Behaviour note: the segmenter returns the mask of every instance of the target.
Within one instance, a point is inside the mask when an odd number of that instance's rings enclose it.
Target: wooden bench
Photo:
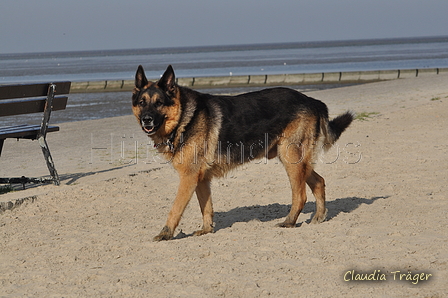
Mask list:
[[[46,182],[50,181],[59,186],[60,181],[51,156],[46,139],[46,133],[51,132],[59,131],[59,126],[48,126],[52,110],[62,110],[66,108],[68,97],[63,94],[69,94],[71,82],[55,82],[57,83],[34,84],[12,85],[0,85],[0,117],[7,116],[13,116],[25,114],[43,112],[41,125],[33,125],[23,124],[4,127],[0,127],[0,156],[4,143],[5,139],[10,138],[38,140],[39,145],[40,145],[51,176],[51,180],[46,179],[28,178],[22,176],[21,178],[0,178],[0,183],[20,183],[24,184],[30,182]]]

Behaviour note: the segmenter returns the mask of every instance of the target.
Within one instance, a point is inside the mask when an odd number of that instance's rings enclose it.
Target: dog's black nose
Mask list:
[[[149,116],[150,115],[146,115],[142,117],[142,121],[145,123],[149,123],[153,121],[153,117]]]

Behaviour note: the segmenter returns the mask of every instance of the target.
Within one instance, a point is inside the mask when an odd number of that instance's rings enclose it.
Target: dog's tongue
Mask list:
[[[152,132],[154,128],[155,127],[146,128],[148,127],[143,127],[144,131],[148,133]]]

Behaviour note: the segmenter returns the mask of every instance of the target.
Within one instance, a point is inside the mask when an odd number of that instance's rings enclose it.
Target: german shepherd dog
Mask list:
[[[310,187],[316,199],[316,211],[311,223],[321,223],[326,217],[324,179],[313,170],[313,163],[320,148],[328,150],[353,120],[353,113],[347,112],[329,121],[327,108],[324,103],[289,88],[274,88],[233,96],[217,96],[200,93],[191,89],[177,85],[173,68],[170,64],[158,82],[149,82],[141,64],[136,73],[132,101],[132,109],[142,129],[153,141],[157,150],[174,166],[180,177],[180,181],[177,193],[166,223],[159,235],[154,238],[155,241],[172,239],[184,211],[194,192],[196,192],[203,218],[203,227],[193,235],[201,235],[213,232],[213,212],[210,183],[213,177],[222,177],[230,170],[255,159],[278,157],[286,169],[292,190],[292,207],[284,222],[279,224],[280,227],[294,227],[298,217],[306,201],[306,183]]]

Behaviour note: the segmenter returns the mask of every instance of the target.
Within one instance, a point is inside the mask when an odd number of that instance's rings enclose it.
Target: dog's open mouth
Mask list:
[[[149,125],[145,125],[147,126],[142,126],[143,131],[149,135],[154,134],[156,131],[155,126]]]

